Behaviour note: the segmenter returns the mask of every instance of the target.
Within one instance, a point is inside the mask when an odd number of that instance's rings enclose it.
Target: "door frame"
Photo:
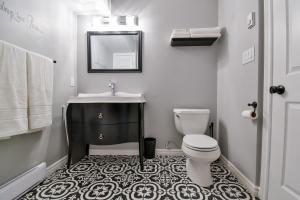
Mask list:
[[[269,89],[273,82],[273,0],[265,0],[264,3],[264,76],[263,109],[262,143],[261,160],[261,165],[260,186],[259,197],[262,199],[267,200],[268,198],[269,175],[270,161],[271,134],[272,122],[272,97],[269,92]]]

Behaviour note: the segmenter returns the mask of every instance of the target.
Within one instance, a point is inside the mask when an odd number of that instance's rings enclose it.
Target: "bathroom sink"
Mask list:
[[[144,95],[141,93],[131,93],[121,92],[117,92],[116,91],[115,96],[112,96],[111,93],[111,92],[105,92],[101,93],[80,93],[79,92],[78,97],[142,97]]]
[[[120,92],[116,92],[114,96],[110,93],[112,92],[104,92],[102,93],[79,93],[77,97],[71,97],[68,102],[69,103],[141,103],[146,102],[146,101],[143,94],[141,93],[132,93]]]

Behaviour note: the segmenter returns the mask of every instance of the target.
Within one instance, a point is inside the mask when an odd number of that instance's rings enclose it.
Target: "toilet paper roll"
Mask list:
[[[257,114],[252,110],[246,110],[241,113],[242,117],[247,118],[253,119],[257,119]]]

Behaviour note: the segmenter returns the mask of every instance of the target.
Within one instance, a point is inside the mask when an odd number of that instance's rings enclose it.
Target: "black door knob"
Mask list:
[[[272,94],[276,93],[281,95],[282,94],[285,92],[285,87],[283,85],[279,85],[277,86],[271,86],[270,89],[270,93]]]

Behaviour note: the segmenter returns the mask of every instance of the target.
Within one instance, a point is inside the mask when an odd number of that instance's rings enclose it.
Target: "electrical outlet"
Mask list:
[[[254,61],[255,59],[255,49],[253,45],[252,47],[246,50],[242,53],[242,64],[245,65],[249,63]]]

